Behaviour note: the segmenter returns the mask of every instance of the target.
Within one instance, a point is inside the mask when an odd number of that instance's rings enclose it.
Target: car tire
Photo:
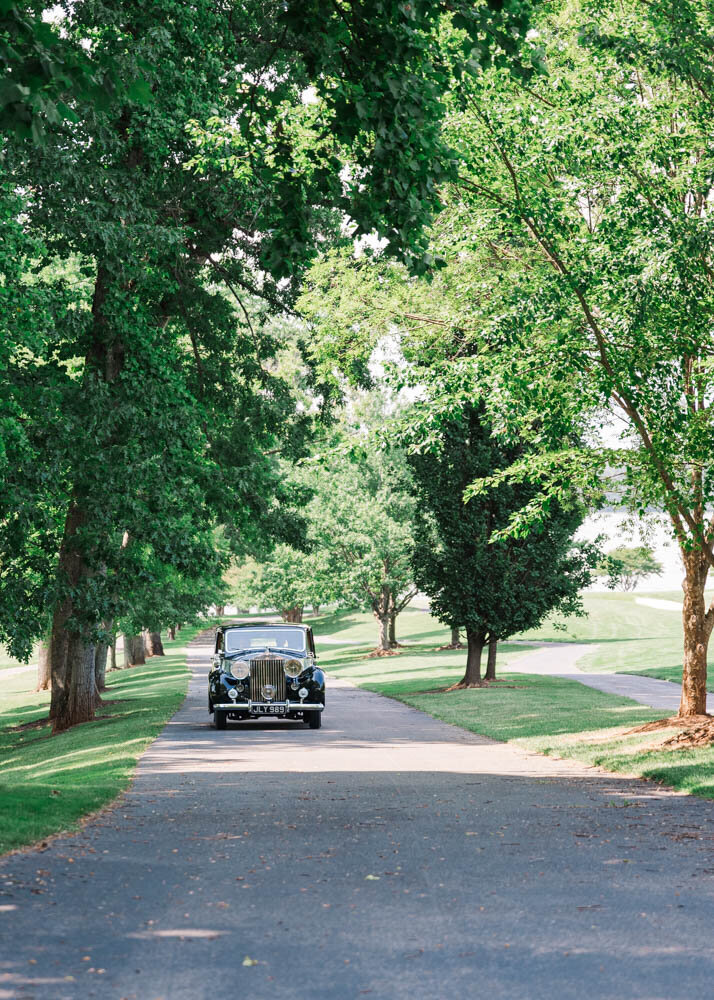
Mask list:
[[[213,720],[215,729],[220,730],[225,730],[227,727],[227,713],[223,710],[214,709],[214,718]]]
[[[320,729],[322,725],[322,713],[318,711],[313,711],[309,713],[308,724],[310,729]]]

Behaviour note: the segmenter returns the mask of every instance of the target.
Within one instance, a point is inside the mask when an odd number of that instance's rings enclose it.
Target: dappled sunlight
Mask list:
[[[178,928],[174,929],[150,930],[135,932],[130,932],[126,937],[141,940],[152,940],[159,941],[165,939],[192,940],[214,940],[230,933],[226,930],[199,928]]]
[[[60,754],[54,754],[52,758],[52,774],[59,772],[88,767],[94,764],[99,764],[106,761],[106,747],[102,745],[98,746],[93,745],[76,749]],[[24,772],[31,781],[35,773],[44,779],[47,771],[47,761],[41,759],[31,763],[14,766],[8,766],[0,763],[0,776],[4,776],[10,773]],[[131,748],[138,749],[147,742],[148,737],[138,737],[133,739],[111,744],[112,754],[112,759],[135,756],[130,753]]]
[[[373,732],[368,727],[354,724],[364,716],[353,717],[340,705],[339,715],[345,722],[344,728],[333,723],[316,734],[302,727],[290,727],[278,723],[260,728],[251,724],[229,723],[229,729],[219,734],[207,728],[191,737],[181,735],[177,727],[152,745],[142,758],[141,775],[206,774],[220,773],[222,783],[232,775],[273,772],[286,773],[386,773],[517,774],[523,778],[533,775],[557,777],[573,776],[573,766],[542,758],[523,750],[460,730],[447,729],[433,720],[402,710],[405,714],[397,732],[389,732],[389,725],[380,726],[377,713]]]

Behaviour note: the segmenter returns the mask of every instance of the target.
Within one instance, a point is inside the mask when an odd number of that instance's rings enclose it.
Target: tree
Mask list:
[[[512,530],[529,530],[545,507],[577,483],[595,492],[605,485],[632,509],[666,511],[685,566],[683,617],[684,647],[681,716],[706,712],[707,649],[714,621],[714,607],[705,605],[704,588],[714,554],[712,447],[712,318],[714,314],[712,189],[711,102],[714,84],[710,55],[714,33],[709,5],[697,0],[683,3],[570,5],[544,6],[535,24],[548,73],[528,90],[512,78],[491,72],[464,81],[455,95],[450,128],[461,144],[461,178],[454,193],[478,243],[470,286],[471,320],[480,330],[479,360],[501,387],[495,408],[536,442],[541,456],[515,465],[504,478],[539,481],[540,499],[512,523]],[[598,444],[592,429],[598,415],[610,410],[625,424],[619,448]],[[568,432],[589,422],[589,434],[575,436],[585,444],[562,446]]]
[[[714,622],[714,606],[705,604],[704,589],[714,554],[712,447],[712,318],[714,314],[711,107],[714,83],[711,10],[703,0],[665,1],[644,5],[608,1],[598,4],[562,2],[537,7],[530,35],[542,51],[544,72],[528,81],[488,68],[479,77],[454,74],[446,131],[459,152],[459,181],[443,193],[448,207],[433,229],[433,249],[447,264],[428,287],[405,281],[399,268],[379,266],[352,302],[357,311],[376,288],[370,316],[386,305],[380,327],[394,321],[405,331],[404,358],[416,367],[438,365],[442,389],[433,422],[437,437],[441,413],[479,387],[494,425],[529,444],[528,456],[474,487],[481,492],[505,481],[532,483],[535,491],[528,506],[513,516],[505,531],[516,536],[531,532],[556,499],[565,505],[575,486],[592,506],[617,500],[634,512],[661,511],[668,519],[684,564],[682,717],[706,712],[706,653]],[[325,368],[343,351],[342,370],[358,367],[375,337],[368,323],[353,323],[353,341],[345,347],[346,309],[341,312],[338,335],[325,342]],[[345,271],[326,257],[316,284],[324,290],[330,271]],[[444,49],[446,60],[459,38],[446,34]],[[359,265],[363,277],[372,262],[366,253]],[[322,303],[328,311],[345,286]],[[400,292],[393,295],[395,269]]]
[[[22,244],[20,256],[2,254],[2,294],[16,306],[10,332],[27,319],[4,359],[2,405],[9,407],[10,460],[2,466],[3,633],[27,650],[52,609],[52,718],[55,732],[94,717],[94,646],[103,639],[103,622],[133,619],[132,630],[149,623],[135,619],[153,579],[204,580],[217,562],[212,532],[222,522],[235,550],[247,551],[261,535],[289,541],[298,533],[296,511],[283,486],[274,453],[293,450],[303,424],[282,381],[265,368],[275,345],[252,315],[254,301],[289,309],[301,274],[320,240],[337,229],[346,210],[358,231],[376,230],[417,267],[425,267],[423,225],[438,207],[436,184],[453,163],[440,137],[442,73],[434,61],[441,5],[354,2],[326,17],[311,4],[249,3],[235,8],[202,0],[190,5],[168,0],[148,5],[126,0],[120,3],[64,4],[63,38],[78,51],[88,36],[97,64],[111,63],[125,86],[98,104],[79,91],[67,98],[71,117],[48,116],[42,145],[8,139],[2,151],[9,192],[2,221]],[[492,20],[508,44],[509,18],[484,8],[471,16],[463,7],[474,38]],[[491,44],[474,41],[467,57],[476,61]],[[66,280],[70,263],[81,280]]]
[[[239,571],[233,597],[239,605],[246,607],[257,606],[261,609],[277,609],[284,621],[301,622],[305,606],[316,608],[337,598],[339,591],[331,574],[325,552],[301,552],[287,545],[277,545],[271,554],[258,563],[251,561]]]
[[[415,582],[430,598],[433,613],[451,628],[465,627],[467,642],[467,662],[461,688],[481,685],[481,661],[484,645],[488,644],[488,679],[495,679],[496,643],[516,633],[538,626],[549,613],[582,614],[579,591],[589,583],[590,549],[575,544],[572,537],[582,521],[583,511],[554,503],[537,531],[524,538],[495,538],[513,514],[528,502],[533,492],[531,487],[506,483],[464,504],[464,491],[473,481],[508,467],[523,450],[521,444],[508,444],[494,435],[483,405],[467,404],[440,427],[438,445],[418,451],[420,428],[430,420],[430,400],[416,404],[408,422],[412,449],[408,460],[414,476],[416,525],[413,561]]]
[[[609,551],[596,571],[598,576],[607,577],[607,586],[611,589],[618,588],[626,592],[634,590],[642,579],[651,575],[661,575],[663,571],[661,563],[655,558],[652,550],[647,546],[627,547],[623,545]]]
[[[310,480],[315,495],[308,508],[311,535],[327,553],[333,579],[338,582],[343,604],[351,602],[371,611],[377,621],[379,630],[378,653],[388,653],[396,642],[396,618],[416,594],[410,562],[413,544],[412,528],[414,502],[407,488],[408,472],[400,452],[379,450],[371,440],[363,436],[342,441],[342,446],[323,456],[321,464],[312,466]]]

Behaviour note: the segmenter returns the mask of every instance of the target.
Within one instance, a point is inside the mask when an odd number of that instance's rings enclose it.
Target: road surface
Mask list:
[[[14,854],[0,863],[0,997],[42,1000],[189,1000],[315,998],[322,1000],[440,1000],[447,997],[558,1000],[588,996],[597,1000],[675,1000],[710,995],[714,978],[711,931],[714,914],[714,804],[474,736],[396,703],[333,681],[322,731],[279,722],[210,729],[205,708],[208,646],[194,645],[190,660],[195,677],[186,703],[141,760],[134,785],[117,807],[89,823],[79,835],[55,839],[47,848]]]

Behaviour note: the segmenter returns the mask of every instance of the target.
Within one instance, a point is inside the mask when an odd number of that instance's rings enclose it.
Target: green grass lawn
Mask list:
[[[677,682],[681,681],[682,633],[680,613],[675,610],[654,608],[636,603],[636,597],[641,596],[676,601],[682,598],[676,593],[652,594],[606,593],[585,593],[583,600],[587,617],[563,619],[548,622],[540,628],[522,634],[518,639],[576,642],[592,645],[593,650],[579,660],[578,667],[588,671],[640,673]],[[335,649],[334,640],[353,645],[353,651],[344,655],[354,659],[366,650],[374,648],[377,641],[377,626],[372,614],[349,611],[340,611],[313,619],[308,616],[315,630],[317,648],[328,654]],[[424,610],[409,607],[398,617],[398,638],[408,646],[444,645],[449,641],[450,632]],[[324,636],[331,640],[330,644],[319,644]],[[509,655],[516,655],[514,645]]]
[[[640,674],[681,684],[682,643],[682,627],[680,611],[673,609],[654,608],[636,603],[636,597],[649,597],[681,603],[681,592],[649,593],[608,593],[585,593],[583,602],[588,616],[582,619],[572,618],[548,623],[541,628],[524,634],[524,638],[557,641],[576,641],[594,645],[593,651],[580,659],[578,665],[581,669],[596,672],[619,672]],[[712,646],[710,664],[714,666],[714,646]],[[714,671],[712,671],[711,690],[714,690]]]
[[[150,659],[146,665],[108,673],[108,689],[96,720],[52,737],[49,725],[23,730],[16,726],[47,717],[49,693],[32,691],[36,679],[32,671],[0,679],[0,853],[41,840],[49,835],[74,828],[81,817],[107,804],[127,787],[140,754],[179,707],[187,690],[188,672],[183,647],[202,627],[183,629],[176,640],[164,643],[167,656]]]
[[[405,615],[402,636],[411,641],[399,656],[366,659],[367,646],[318,646],[320,661],[330,676],[342,677],[365,688],[402,701],[444,721],[496,739],[511,741],[536,752],[569,757],[613,771],[662,781],[678,789],[714,799],[714,749],[665,751],[652,746],[673,732],[626,735],[627,730],[662,716],[662,712],[570,681],[552,677],[508,673],[500,683],[483,689],[447,692],[443,690],[463,676],[465,651],[439,651],[437,646],[446,640],[446,631],[430,624],[416,628],[419,621],[431,621],[422,611]],[[603,633],[601,657],[616,648],[619,655],[629,642],[640,647],[627,661],[630,666],[647,661],[651,675],[659,676],[669,668],[657,660],[668,655],[667,639],[672,639],[668,619],[661,620],[664,612],[635,604],[631,595],[586,595],[591,617],[572,626],[579,631],[566,637],[596,643],[600,627]],[[324,636],[363,636],[369,622],[365,615],[340,613],[336,633],[331,633],[329,616],[321,619],[319,632]],[[517,659],[529,651],[527,647],[504,644],[499,655],[499,665],[517,666]],[[546,629],[527,635],[531,638],[557,638]],[[676,626],[680,623],[676,612],[668,612]],[[367,632],[372,647],[375,634]]]
[[[27,665],[10,656],[4,646],[0,644],[0,671],[10,668],[14,668],[26,666]],[[34,651],[30,661],[32,663],[36,663],[36,651]]]

